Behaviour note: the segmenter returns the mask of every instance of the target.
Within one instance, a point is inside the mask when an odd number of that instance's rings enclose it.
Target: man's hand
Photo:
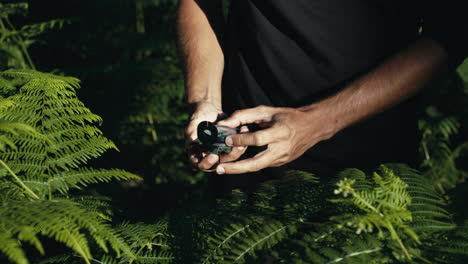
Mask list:
[[[216,171],[219,174],[237,174],[257,171],[267,167],[276,167],[290,162],[298,158],[307,150],[320,141],[330,138],[335,132],[332,122],[329,121],[327,116],[318,109],[311,109],[304,111],[298,109],[277,107],[259,106],[259,107],[237,111],[229,118],[218,122],[219,125],[234,127],[254,123],[259,124],[263,129],[253,133],[249,133],[233,135],[226,138],[226,143],[231,146],[263,146],[268,145],[267,149],[250,158],[240,161],[218,164]]]
[[[256,123],[267,128],[258,132],[231,136],[226,139],[228,145],[239,146],[258,146],[269,145],[266,150],[249,159],[230,163],[222,163],[217,166],[217,173],[221,174],[225,173],[234,174],[256,171],[268,167],[283,165],[297,158],[318,142],[329,138],[338,132],[353,124],[378,113],[404,100],[412,95],[436,76],[444,71],[447,64],[447,53],[436,41],[426,38],[421,38],[405,49],[399,52],[371,71],[358,78],[341,91],[319,102],[296,109],[286,108],[260,107],[238,111],[229,118],[218,124],[233,127],[250,123]]]
[[[205,101],[194,104],[195,108],[193,113],[191,116],[190,121],[185,131],[187,138],[186,146],[192,166],[201,170],[208,170],[219,162],[227,162],[236,160],[245,152],[246,148],[244,146],[235,148],[228,154],[222,155],[220,158],[218,155],[210,154],[201,151],[200,149],[194,141],[198,138],[197,133],[197,128],[199,123],[205,121],[216,122],[223,113],[221,109],[214,104],[206,101]],[[241,127],[240,133],[248,132],[247,127]]]

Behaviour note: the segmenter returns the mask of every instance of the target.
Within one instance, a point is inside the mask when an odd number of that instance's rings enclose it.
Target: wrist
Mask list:
[[[205,104],[210,104],[221,111],[222,108],[221,103],[221,97],[219,89],[209,88],[201,89],[197,89],[194,87],[188,87],[187,92],[188,93],[187,102],[190,105],[197,106]]]
[[[221,114],[223,113],[220,101],[217,100],[203,99],[204,100],[188,101],[189,112],[192,114],[196,112],[202,111],[211,112],[216,112],[217,114]]]
[[[297,109],[305,114],[304,121],[305,125],[309,131],[315,131],[320,130],[319,135],[320,140],[324,140],[328,139],[332,137],[342,129],[340,125],[341,123],[336,111],[336,108],[331,107],[329,103],[325,101],[316,103],[299,108]]]

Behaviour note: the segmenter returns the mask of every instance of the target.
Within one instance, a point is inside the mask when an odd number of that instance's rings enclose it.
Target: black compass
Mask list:
[[[238,133],[238,128],[233,128],[222,126],[215,125],[214,123],[208,121],[204,121],[198,124],[197,131],[198,139],[202,147],[204,152],[206,152],[218,155],[225,154],[231,152],[232,147],[226,145],[225,141],[226,137]]]

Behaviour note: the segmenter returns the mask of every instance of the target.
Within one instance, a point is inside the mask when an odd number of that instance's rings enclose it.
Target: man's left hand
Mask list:
[[[329,117],[316,108],[309,108],[307,111],[293,108],[260,106],[258,107],[236,111],[228,118],[217,123],[222,126],[235,127],[248,124],[256,123],[263,129],[252,133],[238,134],[230,136],[226,138],[226,144],[233,146],[263,146],[267,145],[267,149],[250,158],[244,160],[224,163],[219,164],[216,169],[217,174],[238,174],[257,171],[269,167],[277,167],[290,162],[298,158],[306,151],[320,141],[330,138],[334,133],[335,130],[332,122],[329,121]]]

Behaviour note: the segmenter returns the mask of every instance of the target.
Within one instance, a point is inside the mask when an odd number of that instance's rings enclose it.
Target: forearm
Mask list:
[[[195,103],[209,101],[221,110],[221,83],[224,65],[224,56],[216,34],[217,29],[221,27],[222,22],[221,5],[220,1],[207,0],[203,1],[187,0],[181,0],[179,4],[177,27],[179,39],[179,45],[184,63],[188,103]]]
[[[435,42],[428,39],[421,39],[416,42],[405,50],[392,57],[374,70],[355,81],[346,88],[337,94],[318,103],[300,108],[301,111],[317,113],[317,111],[327,119],[326,121],[329,125],[326,138],[351,125],[352,124],[378,113],[394,105],[399,103],[414,94],[432,79],[443,71],[446,65],[446,52]]]

